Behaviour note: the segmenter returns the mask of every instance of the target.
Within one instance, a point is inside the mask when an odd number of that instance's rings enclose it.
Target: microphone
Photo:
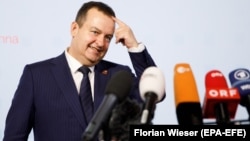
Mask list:
[[[193,73],[191,68],[189,64],[187,63],[181,63],[176,65],[174,69],[174,84],[175,100],[176,112],[179,125],[203,125],[202,111],[197,88]]]
[[[240,98],[239,94],[237,89],[233,88],[228,88],[228,86],[225,78],[223,74],[218,70],[211,70],[206,74],[205,79],[205,83],[206,91],[204,101],[203,110],[203,114],[204,118],[216,118],[216,121],[218,125],[224,125],[231,124],[231,123],[230,119],[234,118]]]
[[[139,85],[139,89],[141,97],[145,103],[144,102],[144,106],[141,117],[141,124],[149,124],[151,121],[153,117],[156,104],[157,103],[161,101],[165,95],[165,78],[163,72],[158,68],[154,66],[149,66],[151,67],[146,68],[143,73],[140,79]]]
[[[107,84],[105,91],[105,95],[103,100],[100,106],[99,107],[91,120],[82,136],[83,141],[92,141],[96,136],[100,130],[101,128],[108,119],[113,109],[117,103],[119,103],[125,99],[128,95],[131,89],[132,85],[132,78],[131,74],[126,71],[120,71],[115,74],[114,75]]]
[[[112,114],[109,121],[109,130],[110,136],[114,139],[121,141],[128,141],[129,139],[130,125],[134,124],[132,125],[139,124],[140,122],[140,117],[142,110],[142,103],[137,102],[135,99],[128,98],[116,105],[112,112]]]
[[[245,107],[246,107],[249,117],[248,121],[249,120],[250,122],[250,71],[248,69],[242,68],[238,68],[240,69],[236,69],[229,73],[229,77],[232,87],[238,89],[240,95],[241,101],[240,99],[240,104]]]

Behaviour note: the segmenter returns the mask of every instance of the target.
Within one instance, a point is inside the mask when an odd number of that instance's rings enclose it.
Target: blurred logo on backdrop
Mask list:
[[[15,45],[19,43],[19,36],[15,35],[0,35],[0,45],[5,45],[10,44]]]

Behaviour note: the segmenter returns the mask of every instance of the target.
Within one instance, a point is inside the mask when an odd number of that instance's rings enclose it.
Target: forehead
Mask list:
[[[89,10],[86,16],[86,18],[85,23],[89,25],[89,26],[93,26],[103,31],[107,32],[107,34],[113,34],[115,27],[115,22],[112,18],[111,16],[107,15],[95,8],[93,8]]]

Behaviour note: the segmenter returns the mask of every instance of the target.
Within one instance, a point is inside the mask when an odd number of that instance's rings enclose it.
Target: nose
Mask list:
[[[98,36],[96,40],[98,47],[103,47],[105,43],[105,37],[103,36]]]

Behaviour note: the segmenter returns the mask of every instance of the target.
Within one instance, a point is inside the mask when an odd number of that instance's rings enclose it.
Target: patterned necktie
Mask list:
[[[89,67],[83,66],[78,69],[78,71],[79,71],[83,73],[83,77],[80,88],[80,95],[79,93],[80,100],[84,114],[87,120],[88,123],[91,119],[93,115],[93,102],[92,98],[90,82],[89,79],[88,74],[90,71]]]

